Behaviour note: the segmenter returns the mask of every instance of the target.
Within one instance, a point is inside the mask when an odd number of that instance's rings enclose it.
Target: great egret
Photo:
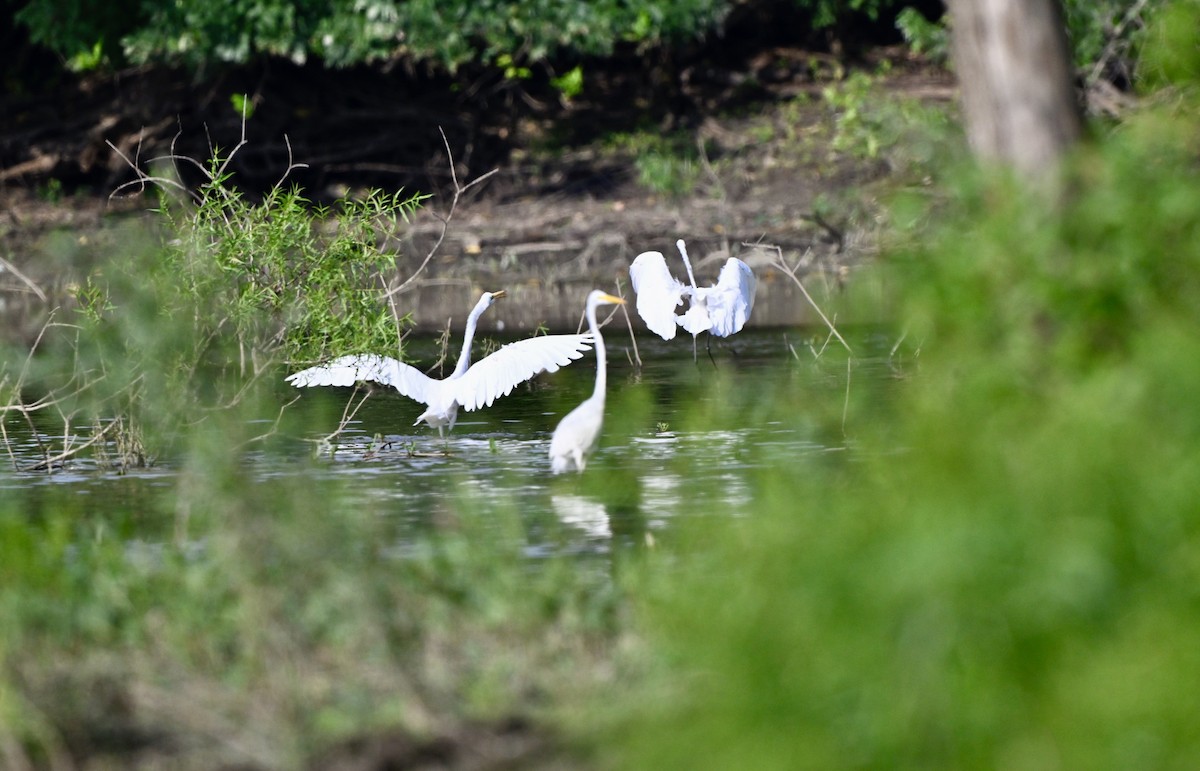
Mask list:
[[[470,411],[491,405],[495,400],[510,393],[514,387],[542,372],[553,372],[579,358],[592,344],[592,335],[580,334],[538,336],[508,344],[471,366],[471,346],[479,318],[496,300],[506,296],[504,290],[483,293],[467,320],[462,351],[454,371],[443,380],[430,378],[419,370],[389,357],[373,354],[348,355],[295,373],[285,379],[295,387],[324,386],[349,386],[361,381],[370,381],[393,387],[401,394],[426,405],[426,410],[415,420],[414,426],[424,422],[444,436],[444,429],[453,429],[459,408]]]
[[[570,470],[573,465],[581,473],[584,469],[588,456],[596,446],[603,423],[606,383],[606,351],[596,317],[597,307],[602,304],[625,304],[624,300],[599,290],[594,290],[587,296],[586,313],[591,337],[594,341],[597,364],[597,371],[593,394],[563,418],[553,433],[549,450],[552,472],[556,474]]]
[[[697,286],[684,241],[679,238],[677,245],[687,270],[690,287],[672,277],[662,253],[655,251],[644,252],[635,259],[629,269],[632,286],[637,297],[636,308],[649,329],[665,340],[673,339],[678,325],[692,334],[694,347],[696,336],[705,331],[719,337],[726,337],[740,331],[749,317],[753,306],[756,284],[754,274],[746,263],[734,257],[727,259],[714,286],[702,288]],[[689,300],[689,307],[685,313],[677,314],[676,310],[686,296]]]

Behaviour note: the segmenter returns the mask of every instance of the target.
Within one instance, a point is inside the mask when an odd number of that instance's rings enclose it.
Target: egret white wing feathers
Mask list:
[[[349,386],[361,381],[375,382],[393,387],[401,394],[427,406],[413,425],[424,422],[444,436],[445,429],[453,430],[460,407],[471,410],[490,405],[497,399],[510,393],[516,385],[542,372],[552,372],[580,357],[593,343],[593,335],[563,335],[536,337],[511,344],[472,366],[471,347],[480,316],[497,300],[506,296],[504,289],[494,292],[483,292],[467,319],[461,353],[454,371],[444,379],[432,379],[415,368],[388,357],[374,354],[347,355],[287,376],[286,381],[296,387],[328,385]]]
[[[711,323],[710,333],[719,337],[726,337],[741,330],[750,316],[754,301],[756,281],[752,271],[746,263],[736,258],[731,257],[727,260],[720,273],[717,284],[710,289],[697,291],[707,293],[706,302]]]
[[[436,382],[415,368],[392,358],[375,354],[353,354],[339,357],[329,362],[308,368],[288,376],[285,380],[295,387],[330,386],[352,386],[359,382],[372,382],[392,387],[403,395],[418,401],[426,402]]]
[[[663,253],[655,251],[641,253],[631,264],[629,271],[632,286],[637,298],[636,307],[639,314],[649,329],[668,341],[675,336],[677,327],[675,309],[682,304],[684,292],[690,289],[673,277],[667,267]]]
[[[588,334],[540,336],[521,340],[506,345],[472,366],[463,376],[453,381],[451,387],[456,400],[463,409],[470,411],[491,405],[495,400],[510,393],[519,384],[543,372],[553,372],[579,358],[593,345],[593,337]]]
[[[753,272],[745,262],[733,257],[726,260],[715,285],[703,288],[696,285],[685,243],[681,238],[676,243],[688,273],[690,284],[684,284],[671,276],[661,252],[646,252],[638,256],[630,266],[630,278],[636,296],[636,309],[648,328],[666,341],[675,337],[677,325],[695,336],[706,331],[721,338],[739,332],[748,320],[753,307],[756,283]],[[676,311],[686,297],[689,304],[685,313]]]

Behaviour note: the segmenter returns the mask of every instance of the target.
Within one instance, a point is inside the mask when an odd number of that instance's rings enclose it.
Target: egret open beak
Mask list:
[[[507,294],[505,290],[502,289],[495,292],[490,293],[493,300],[503,298],[507,296]]]
[[[599,299],[604,303],[622,305],[626,304],[625,299],[608,294],[602,294]]]

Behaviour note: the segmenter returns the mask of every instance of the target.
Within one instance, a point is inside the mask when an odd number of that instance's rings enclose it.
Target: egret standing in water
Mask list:
[[[655,251],[644,252],[634,259],[629,271],[633,289],[637,296],[636,309],[649,329],[665,340],[673,339],[678,325],[693,335],[694,358],[697,334],[706,331],[718,337],[727,337],[741,330],[749,317],[754,303],[756,280],[749,266],[739,259],[731,257],[724,264],[715,285],[703,288],[697,286],[684,241],[680,238],[677,243],[687,271],[690,287],[672,277],[662,253]],[[685,297],[689,299],[689,309],[681,314],[675,312]]]
[[[602,304],[625,304],[624,300],[599,290],[594,290],[587,296],[586,313],[590,335],[594,342],[597,365],[596,379],[593,394],[564,417],[553,432],[549,452],[552,472],[556,474],[570,470],[573,465],[577,471],[583,472],[588,457],[597,444],[602,426],[605,402],[606,378],[606,351],[596,317],[597,307]]]
[[[505,297],[504,290],[483,293],[467,320],[462,351],[454,371],[443,380],[430,378],[419,370],[389,357],[373,354],[347,355],[290,375],[285,380],[296,387],[321,386],[351,386],[358,382],[369,381],[395,388],[401,394],[427,406],[413,425],[425,422],[444,436],[444,430],[453,429],[459,408],[470,411],[491,405],[495,400],[510,393],[515,386],[543,372],[553,372],[579,358],[592,344],[592,335],[582,334],[538,336],[508,344],[471,366],[471,346],[480,316],[498,299]]]

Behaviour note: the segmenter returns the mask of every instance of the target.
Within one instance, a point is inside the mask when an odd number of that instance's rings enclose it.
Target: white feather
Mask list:
[[[756,286],[754,274],[745,262],[731,257],[725,263],[715,285],[703,288],[696,286],[685,243],[681,238],[676,242],[689,276],[690,285],[685,285],[671,276],[662,253],[653,251],[640,254],[630,266],[630,278],[636,297],[636,309],[648,328],[667,341],[676,335],[676,327],[682,327],[694,337],[705,331],[720,338],[732,335],[743,328],[752,311]],[[681,313],[676,310],[686,298],[689,302],[687,310]]]
[[[756,280],[752,271],[746,263],[736,258],[729,258],[723,266],[717,284],[712,288],[697,290],[705,295],[704,300],[711,322],[710,333],[721,338],[734,334],[742,329],[749,317],[753,307],[756,285]]]
[[[662,253],[655,251],[641,253],[633,262],[629,270],[632,287],[637,297],[636,304],[637,312],[650,330],[665,340],[671,340],[676,334],[675,308],[682,304],[683,293],[689,288],[671,276]]]
[[[497,399],[510,393],[519,384],[543,372],[553,372],[579,358],[594,342],[591,334],[539,336],[510,344],[471,366],[471,345],[479,318],[495,300],[506,296],[502,290],[495,293],[484,292],[469,316],[466,325],[462,352],[454,372],[443,380],[432,379],[414,368],[389,357],[372,354],[347,355],[290,375],[285,380],[296,387],[321,386],[350,386],[360,382],[374,382],[393,387],[403,395],[427,406],[415,423],[425,422],[442,433],[446,427],[453,428],[460,407],[470,411],[490,405]]]
[[[593,338],[588,334],[570,334],[533,337],[508,344],[472,366],[463,377],[451,382],[456,401],[463,409],[470,411],[489,406],[497,399],[510,393],[518,385],[543,372],[553,372],[579,358],[592,346]]]

